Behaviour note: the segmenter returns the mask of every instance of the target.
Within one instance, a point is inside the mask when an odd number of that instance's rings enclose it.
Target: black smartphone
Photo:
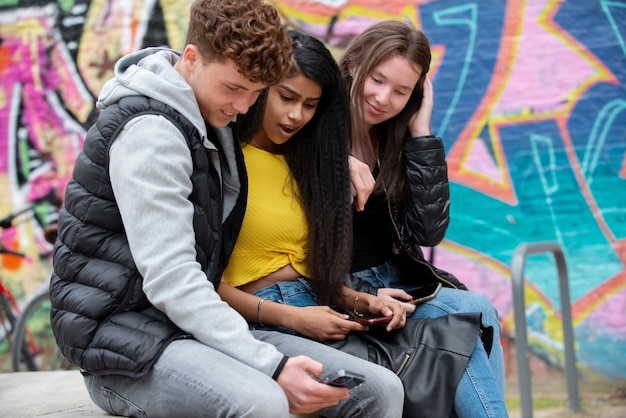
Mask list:
[[[331,385],[331,386],[344,387],[351,389],[359,385],[365,381],[365,376],[361,374],[344,370],[339,370],[337,372],[322,378],[320,381],[320,383]]]
[[[434,283],[422,287],[407,291],[412,297],[412,300],[408,301],[403,300],[403,302],[414,304],[418,304],[435,298],[442,286],[442,283]]]

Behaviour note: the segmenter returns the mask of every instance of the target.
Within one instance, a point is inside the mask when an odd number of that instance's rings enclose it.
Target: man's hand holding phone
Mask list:
[[[322,408],[335,405],[340,401],[349,398],[349,390],[347,387],[335,386],[320,383],[316,379],[322,379],[323,364],[305,356],[296,356],[288,359],[277,379],[277,383],[281,386],[287,397],[289,404],[290,412],[297,414],[307,414],[312,413]],[[315,378],[310,378],[312,374]]]
[[[340,370],[321,379],[320,382],[321,383],[333,386],[342,387],[352,389],[359,385],[365,381],[365,376],[359,373],[344,370]]]

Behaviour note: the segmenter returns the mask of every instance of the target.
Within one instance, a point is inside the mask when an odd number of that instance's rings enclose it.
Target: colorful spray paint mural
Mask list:
[[[569,274],[577,357],[580,369],[613,378],[626,378],[626,365],[622,355],[626,347],[626,2],[615,0],[438,1],[434,0],[272,0],[287,24],[322,38],[339,57],[342,48],[360,30],[381,19],[404,19],[424,30],[431,40],[434,54],[431,76],[436,91],[435,132],[446,140],[452,189],[452,221],[445,242],[436,248],[436,263],[460,277],[468,286],[489,296],[497,306],[507,335],[514,335],[510,265],[514,250],[521,242],[557,241],[564,250]],[[84,0],[34,1],[0,0],[0,215],[34,204],[34,210],[15,228],[3,232],[3,244],[26,251],[33,259],[51,250],[43,238],[43,227],[53,221],[86,130],[95,116],[94,101],[103,83],[110,77],[115,61],[122,55],[149,45],[167,45],[180,50],[184,41],[189,0]],[[563,364],[561,321],[556,267],[550,254],[530,256],[526,264],[528,333],[533,350],[555,365]],[[44,256],[41,263],[3,259],[2,279],[23,299],[45,280],[49,267]]]

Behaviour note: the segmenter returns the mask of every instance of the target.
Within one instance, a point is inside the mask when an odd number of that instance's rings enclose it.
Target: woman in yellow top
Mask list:
[[[388,367],[398,373],[405,387],[404,416],[450,416],[457,385],[475,346],[480,326],[479,315],[463,314],[434,319],[407,320],[404,308],[400,303],[357,291],[345,285],[350,265],[352,232],[350,183],[348,156],[350,132],[348,95],[339,70],[331,54],[319,40],[291,30],[294,61],[289,76],[265,91],[246,115],[239,115],[240,134],[249,182],[247,209],[241,231],[218,291],[221,297],[244,316],[252,329],[270,329],[296,334],[323,342]],[[362,314],[385,316],[389,320],[381,325],[365,325],[353,320]],[[471,416],[472,411],[462,414],[458,416]]]
[[[254,106],[240,122],[240,139],[248,142],[243,148],[249,180],[248,201],[244,223],[222,282],[250,293],[274,284],[284,289],[300,278],[316,277],[311,281],[299,280],[311,288],[316,297],[315,306],[305,309],[295,309],[289,305],[261,302],[251,303],[241,296],[233,298],[222,288],[227,301],[253,322],[285,327],[316,340],[338,339],[353,331],[365,331],[366,327],[348,319],[348,315],[333,310],[326,305],[338,305],[349,311],[393,317],[387,325],[388,330],[400,327],[406,319],[404,308],[397,302],[386,302],[374,296],[357,292],[341,285],[348,272],[351,254],[351,200],[348,162],[349,110],[345,88],[334,60],[323,44],[314,38],[291,32],[296,56],[291,76],[261,95]]]

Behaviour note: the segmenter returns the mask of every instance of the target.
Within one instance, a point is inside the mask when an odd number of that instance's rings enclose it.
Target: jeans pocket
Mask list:
[[[301,278],[295,281],[283,282],[277,283],[280,290],[281,298],[281,303],[299,307],[314,306],[318,306],[319,304],[308,282],[304,279]]]
[[[266,298],[270,301],[299,307],[310,306],[315,306],[319,305],[308,283],[303,279],[297,279],[299,280],[279,282],[264,288],[260,289],[252,294],[261,298]]]
[[[279,282],[256,291],[252,294],[261,298],[266,298],[270,301],[287,305],[299,307],[311,306],[315,306],[319,305],[308,283],[305,279],[297,279],[299,280]],[[294,335],[300,335],[293,330],[283,327],[268,325],[262,327],[255,323],[248,322],[249,328],[255,330],[277,331]]]
[[[106,407],[105,410],[110,414],[122,416],[146,418],[148,417],[147,413],[131,401],[121,396],[114,391],[106,387],[101,387],[101,394]]]
[[[378,266],[351,273],[354,276],[368,283],[377,288],[381,288],[388,287],[388,282],[390,278],[390,274],[385,264]]]

